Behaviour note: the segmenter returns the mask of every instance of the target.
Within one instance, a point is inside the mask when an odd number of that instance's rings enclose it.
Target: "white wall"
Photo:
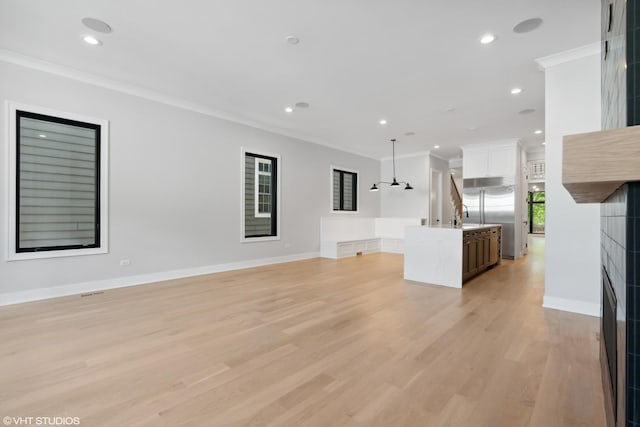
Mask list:
[[[320,217],[335,215],[330,210],[330,164],[359,170],[359,215],[366,217],[379,216],[379,195],[367,191],[369,185],[380,178],[380,165],[378,161],[167,105],[24,67],[0,62],[0,102],[8,100],[110,120],[110,254],[103,255],[6,262],[0,259],[0,304],[78,292],[90,289],[124,285],[200,272],[216,271],[217,266],[236,266],[262,262],[257,260],[281,260],[312,256],[318,253]],[[281,192],[281,241],[240,244],[240,184],[241,146],[280,154],[282,175]],[[3,159],[0,169],[0,199],[6,198],[6,163]],[[0,241],[6,241],[6,208],[0,211]],[[0,135],[6,135],[6,121],[0,121]],[[121,259],[131,259],[131,265],[124,267],[118,266]]]
[[[430,165],[431,169],[438,171],[442,173],[442,186],[441,190],[442,198],[442,214],[441,223],[446,225],[454,218],[454,214],[450,194],[451,188],[449,166],[449,161],[430,155]]]
[[[442,186],[440,190],[442,197],[442,213],[441,224],[447,224],[454,216],[450,198],[449,161],[426,153],[413,155],[396,158],[396,173],[398,181],[409,181],[415,190],[405,191],[403,186],[392,188],[385,184],[381,184],[379,193],[381,216],[399,218],[416,217],[430,220],[430,191],[431,169],[442,172]],[[381,172],[380,181],[391,181],[393,174],[392,159],[382,159],[381,164]]]
[[[573,51],[568,60],[557,57],[540,60],[541,65],[545,66],[546,152],[546,265],[544,306],[599,316],[600,296],[600,243],[599,204],[576,204],[562,184],[562,136],[599,130],[601,121],[600,56],[598,52],[589,52],[588,56],[577,57]]]
[[[414,190],[404,190],[404,186],[393,188],[385,184],[381,184],[379,192],[369,193],[379,195],[381,216],[386,217],[399,217],[403,218],[410,217],[429,218],[429,178],[430,158],[428,153],[416,156],[396,158],[396,174],[398,181],[409,181]],[[392,159],[382,159],[379,180],[391,182],[393,173]]]
[[[546,159],[545,158],[545,153],[544,146],[540,149],[528,151],[527,150],[526,155],[527,161],[542,160]]]

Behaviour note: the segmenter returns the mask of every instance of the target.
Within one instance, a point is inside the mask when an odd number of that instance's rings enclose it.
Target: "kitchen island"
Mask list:
[[[499,263],[501,259],[501,224],[466,224],[460,227],[440,226],[410,226],[405,228],[404,279],[444,286],[461,288],[465,281]]]

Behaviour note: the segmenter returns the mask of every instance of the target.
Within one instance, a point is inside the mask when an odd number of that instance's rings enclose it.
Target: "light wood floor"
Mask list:
[[[604,418],[598,359],[598,319],[541,308],[544,271],[544,239],[530,239],[531,253],[520,261],[507,261],[466,284],[463,291],[403,281],[401,255],[377,254],[341,260],[318,259],[110,291],[90,297],[70,297],[0,308],[0,416],[78,416],[82,426],[367,426],[603,426]]]

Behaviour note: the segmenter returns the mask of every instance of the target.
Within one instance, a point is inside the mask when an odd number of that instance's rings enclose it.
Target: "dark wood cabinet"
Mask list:
[[[471,240],[470,240],[468,244],[469,248],[469,262],[468,266],[469,268],[469,272],[476,272],[478,268],[477,255],[477,241],[473,239]]]
[[[500,248],[499,229],[492,229],[490,233],[489,244],[489,264],[492,265],[497,263],[500,259]]]
[[[469,271],[469,246],[468,242],[463,242],[463,265],[462,267],[463,275],[466,275]]]
[[[463,265],[463,281],[464,281],[489,268],[496,264],[500,261],[501,253],[500,249],[501,239],[501,227],[489,227],[480,229],[463,231],[463,255],[462,259]]]
[[[490,250],[490,232],[489,230],[483,231],[479,233],[478,240],[478,246],[482,248],[478,250],[479,268],[485,268],[489,266]]]

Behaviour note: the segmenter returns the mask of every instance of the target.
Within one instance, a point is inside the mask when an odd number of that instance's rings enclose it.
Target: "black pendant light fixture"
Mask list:
[[[392,145],[392,151],[393,173],[392,182],[380,181],[373,184],[369,191],[375,192],[379,190],[378,184],[387,184],[392,187],[398,187],[402,184],[405,184],[404,190],[413,190],[413,187],[407,182],[402,181],[398,182],[396,178],[395,157],[395,147],[396,139],[391,139]]]

